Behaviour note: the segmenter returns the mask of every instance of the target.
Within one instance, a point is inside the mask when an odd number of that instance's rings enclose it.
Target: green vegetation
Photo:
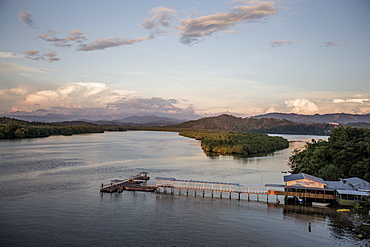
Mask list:
[[[199,129],[218,130],[222,131],[243,132],[275,133],[284,134],[303,134],[326,135],[330,134],[331,130],[335,128],[335,126],[328,124],[306,124],[290,121],[283,119],[283,120],[271,118],[264,118],[260,119],[254,118],[239,118],[234,116],[228,115],[222,115],[215,117],[209,117],[191,121],[176,125],[168,126],[166,127],[178,128]]]
[[[289,159],[289,165],[294,173],[306,173],[323,178],[325,180],[338,180],[339,178],[358,177],[370,181],[370,129],[365,129],[349,127],[339,127],[333,131],[328,141],[320,140],[311,142],[306,144],[306,149],[302,151],[296,149],[293,154]]]
[[[72,125],[71,123],[67,123],[64,125],[61,123],[56,124],[36,122],[31,122],[23,121],[5,117],[0,117],[0,139],[9,139],[28,138],[47,137],[51,135],[69,135],[85,133],[102,133],[106,130],[123,130],[122,128],[114,127],[109,127],[95,126],[86,123],[84,126],[80,121],[79,125]]]
[[[210,131],[204,131],[206,130],[198,131],[195,130],[191,131],[182,131],[178,134],[180,135],[201,140],[201,147],[207,152],[219,153],[224,154],[235,154],[252,155],[271,152],[289,147],[289,144],[287,140],[281,137],[272,137],[265,134],[248,132],[250,133],[234,133],[230,132]]]

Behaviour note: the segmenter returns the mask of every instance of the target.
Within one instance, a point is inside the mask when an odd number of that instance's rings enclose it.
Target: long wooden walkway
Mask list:
[[[180,180],[173,178],[156,177],[155,181],[156,181],[157,192],[162,192],[167,193],[169,189],[171,194],[176,191],[181,194],[181,191],[185,191],[186,195],[188,195],[190,190],[196,197],[198,192],[204,197],[207,192],[211,194],[211,197],[213,197],[217,194],[221,199],[224,194],[228,194],[228,197],[231,198],[232,194],[236,194],[239,201],[242,194],[246,194],[249,201],[251,195],[256,195],[257,201],[261,195],[265,196],[268,203],[268,195],[269,197],[268,188],[264,185],[252,185],[232,183],[214,182],[201,181],[185,180]],[[275,200],[278,200],[277,196]]]

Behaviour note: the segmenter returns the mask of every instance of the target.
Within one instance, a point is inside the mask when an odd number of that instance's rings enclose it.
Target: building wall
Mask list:
[[[314,188],[324,188],[325,184],[316,182],[311,180],[305,179],[300,179],[302,180],[298,180],[290,181],[286,182],[286,186],[300,186]]]

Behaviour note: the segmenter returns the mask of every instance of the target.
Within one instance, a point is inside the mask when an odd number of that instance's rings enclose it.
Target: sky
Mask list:
[[[103,119],[115,119],[136,115],[154,115],[188,119],[225,114],[246,117],[275,112],[305,114],[347,113],[356,114],[370,114],[370,0],[282,0],[276,1],[238,0],[234,1],[210,0],[142,0],[138,1],[126,0],[65,0],[61,1],[39,0],[0,0],[0,115],[37,115],[56,114],[88,116]]]

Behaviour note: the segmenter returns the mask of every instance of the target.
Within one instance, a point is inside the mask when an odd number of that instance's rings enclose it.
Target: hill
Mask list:
[[[100,126],[93,126],[88,124],[84,122],[68,122],[56,124],[37,122],[29,122],[10,118],[4,117],[0,117],[0,139],[5,139],[28,138],[47,137],[51,135],[69,135],[85,133],[102,133],[107,129]],[[117,130],[116,128],[113,130]]]
[[[365,129],[349,127],[340,127],[334,130],[333,131],[328,141],[322,140],[309,142],[303,151],[299,150],[295,150],[293,155],[289,159],[289,165],[295,174],[302,172],[323,178],[325,180],[329,180],[334,181],[340,178],[357,177],[370,181],[370,129]]]
[[[370,123],[370,114],[361,115],[359,114],[349,114],[343,113],[327,114],[319,115],[321,114],[309,115],[305,115],[290,113],[269,113],[267,114],[254,116],[251,118],[256,118],[258,119],[265,118],[284,119],[300,123],[305,123],[309,124],[314,123],[332,123],[343,124],[360,123],[358,122],[366,123]]]
[[[299,123],[291,121],[285,119],[263,118],[260,119],[256,118],[239,118],[234,116],[228,115],[222,115],[215,117],[208,117],[197,120],[188,121],[177,125],[167,126],[172,128],[191,129],[202,129],[215,130],[239,132],[253,132],[266,133],[289,134],[304,134],[325,135],[329,135],[330,133],[336,126],[328,124],[309,124]]]

